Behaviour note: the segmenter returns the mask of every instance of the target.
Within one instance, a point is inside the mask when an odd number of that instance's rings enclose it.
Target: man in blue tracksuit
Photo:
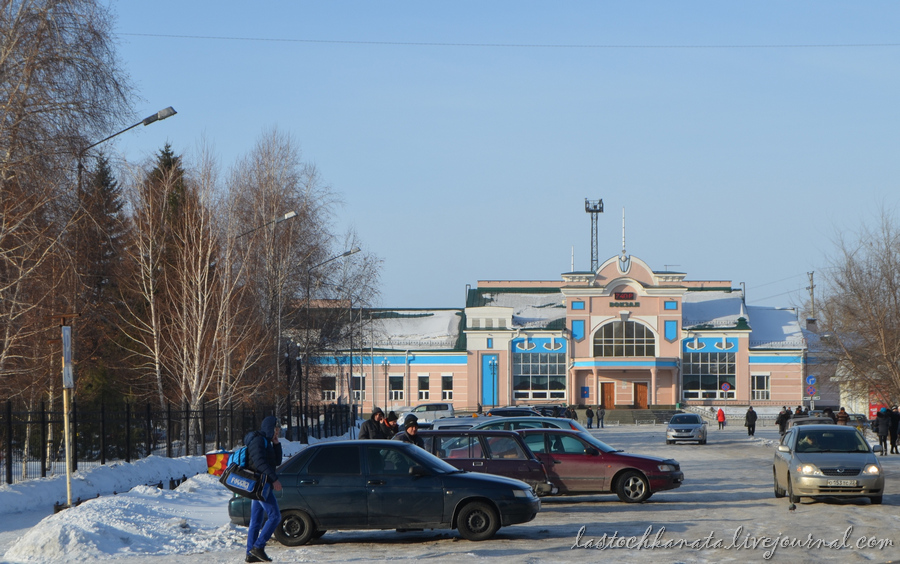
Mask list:
[[[252,431],[245,436],[244,443],[247,448],[248,465],[254,470],[266,476],[271,487],[265,501],[252,500],[251,515],[248,532],[246,562],[260,562],[271,561],[264,549],[266,544],[281,520],[280,510],[274,492],[283,489],[275,470],[282,462],[282,446],[279,442],[280,424],[275,416],[268,416],[263,420],[259,431]],[[263,526],[263,520],[267,518]]]

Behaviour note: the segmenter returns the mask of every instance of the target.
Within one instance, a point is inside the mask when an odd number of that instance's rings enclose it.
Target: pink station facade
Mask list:
[[[690,406],[762,407],[764,411],[806,403],[805,398],[815,397],[824,405],[838,405],[838,397],[823,396],[807,368],[807,337],[794,309],[746,306],[741,289],[724,280],[690,281],[683,272],[655,271],[639,258],[621,255],[602,262],[596,272],[564,272],[559,281],[482,281],[469,290],[465,309],[375,310],[359,351],[353,352],[351,385],[349,354],[333,360],[333,389],[323,389],[323,401],[347,398],[366,412],[376,406],[391,410],[439,400],[452,403],[457,411],[472,412],[497,406],[552,404],[603,406],[608,409],[667,409]]]

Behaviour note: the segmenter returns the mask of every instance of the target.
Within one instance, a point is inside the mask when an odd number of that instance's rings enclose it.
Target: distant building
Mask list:
[[[654,271],[639,258],[622,256],[602,262],[596,272],[565,272],[559,281],[481,281],[469,291],[465,309],[405,310],[369,310],[371,319],[353,356],[353,400],[367,411],[375,405],[388,409],[442,400],[451,401],[458,412],[520,404],[571,404],[626,408],[722,405],[772,407],[801,404],[809,389],[806,339],[794,309],[746,306],[741,291],[728,281],[688,281],[684,272]],[[322,390],[324,402],[350,396],[349,350],[318,361],[334,373],[332,388]]]

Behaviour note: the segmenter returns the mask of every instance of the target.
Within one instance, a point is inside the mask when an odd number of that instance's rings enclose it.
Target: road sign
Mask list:
[[[806,377],[806,384],[812,386],[816,384],[817,380],[816,376],[814,375],[810,375]]]
[[[808,386],[806,390],[807,397],[808,396],[815,396],[817,391],[816,387],[814,386]]]
[[[68,389],[74,388],[74,381],[72,359],[72,334],[70,326],[62,326],[62,333],[63,355],[63,388]]]
[[[721,386],[721,389],[726,392],[730,390],[731,387],[729,383],[728,382],[724,382]]]

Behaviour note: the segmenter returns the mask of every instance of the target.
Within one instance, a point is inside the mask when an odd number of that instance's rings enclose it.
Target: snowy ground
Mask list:
[[[749,439],[743,426],[711,431],[709,445],[665,445],[664,426],[621,426],[594,432],[608,443],[631,452],[677,458],[687,477],[681,489],[657,494],[640,506],[620,503],[614,495],[543,499],[543,511],[530,523],[501,529],[494,540],[476,543],[460,540],[454,530],[398,533],[394,531],[333,531],[306,547],[286,548],[272,540],[266,551],[278,562],[362,562],[428,559],[435,562],[482,561],[543,563],[615,560],[619,562],[765,562],[816,563],[889,562],[900,558],[900,455],[881,457],[888,479],[883,506],[871,506],[867,500],[811,500],[806,498],[790,513],[787,500],[773,498],[771,464],[778,432],[770,428],[758,430],[756,439]],[[173,491],[139,486],[124,494],[106,495],[133,486],[205,471],[205,461],[199,457],[172,460],[156,458],[132,464],[120,464],[77,475],[75,497],[103,496],[52,516],[52,503],[65,500],[65,482],[58,478],[0,487],[0,561],[5,562],[63,562],[107,560],[130,563],[179,561],[189,563],[242,562],[246,529],[231,525],[225,507],[229,496],[213,477],[200,473]],[[601,544],[605,549],[572,547]],[[286,450],[295,451],[301,447],[288,444]]]

